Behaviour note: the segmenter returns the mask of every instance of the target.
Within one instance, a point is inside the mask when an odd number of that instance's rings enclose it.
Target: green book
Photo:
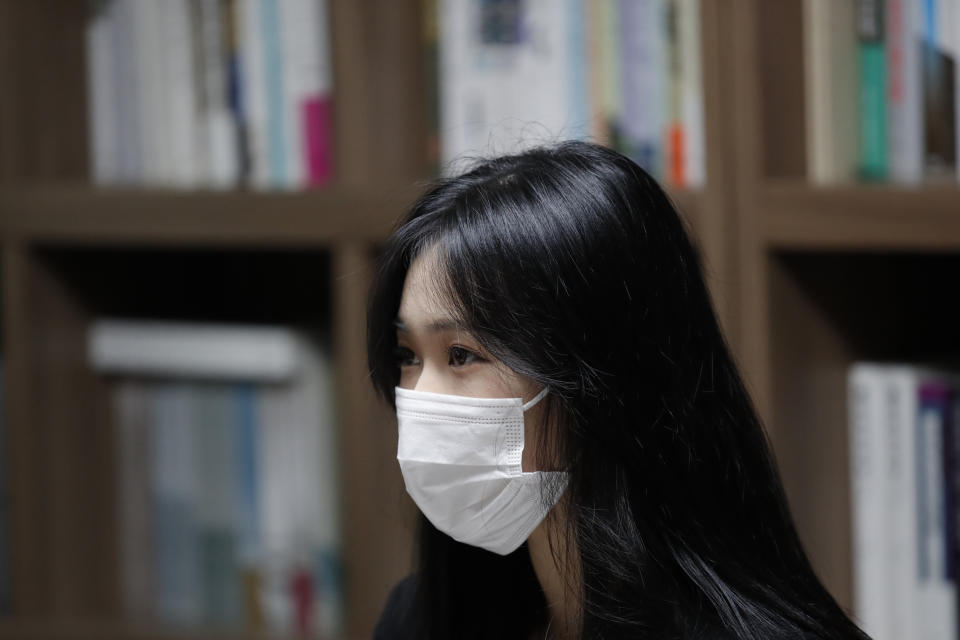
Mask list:
[[[886,107],[887,73],[884,42],[884,16],[882,0],[858,0],[857,15],[860,97],[859,101],[860,113],[860,176],[867,180],[885,180],[888,174],[887,112]]]

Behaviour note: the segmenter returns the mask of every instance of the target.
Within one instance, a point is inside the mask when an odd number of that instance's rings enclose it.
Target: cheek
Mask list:
[[[405,389],[413,389],[416,384],[418,376],[418,370],[413,367],[404,367],[400,369],[400,377],[398,386]]]

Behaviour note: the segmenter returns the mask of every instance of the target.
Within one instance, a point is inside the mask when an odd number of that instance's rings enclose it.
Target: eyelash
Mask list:
[[[475,352],[459,345],[452,345],[447,348],[448,363],[452,366],[461,367],[477,362],[481,362],[485,359]],[[394,351],[394,359],[396,366],[400,367],[409,366],[414,366],[415,363],[407,362],[411,357],[415,357],[411,349],[404,347],[397,347]],[[453,357],[455,352],[461,352],[472,359],[462,364],[452,364]]]

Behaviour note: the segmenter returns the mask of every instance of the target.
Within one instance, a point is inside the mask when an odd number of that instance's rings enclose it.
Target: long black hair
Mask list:
[[[554,461],[570,472],[562,526],[575,542],[583,638],[865,638],[816,578],[796,533],[768,441],[723,336],[703,278],[701,260],[668,196],[646,172],[620,153],[586,142],[565,142],[483,161],[463,175],[437,181],[414,205],[387,242],[371,293],[368,318],[368,353],[371,378],[380,396],[393,405],[398,376],[395,323],[405,276],[412,261],[428,247],[439,247],[438,284],[451,308],[484,348],[518,373],[550,388],[548,410],[555,416]],[[525,546],[503,557],[452,540],[422,519],[416,589],[406,620],[411,638],[522,638],[545,619],[545,604]]]

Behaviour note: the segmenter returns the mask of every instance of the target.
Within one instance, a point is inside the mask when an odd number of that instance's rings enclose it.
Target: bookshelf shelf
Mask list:
[[[766,242],[773,249],[830,249],[943,251],[960,249],[960,189],[955,185],[932,185],[913,187],[861,185],[814,187],[800,183],[769,184],[759,192],[757,206],[763,218]]]
[[[395,221],[413,200],[417,189],[408,185],[392,188],[379,186],[368,190],[333,187],[302,192],[184,191],[153,189],[110,189],[81,186],[0,187],[0,233],[40,242],[164,244],[168,245],[195,244],[220,245],[252,244],[267,246],[331,244],[336,241],[350,240],[376,242],[385,238]]]
[[[0,620],[0,639],[21,640],[37,640],[51,638],[60,638],[64,640],[87,640],[93,638],[105,640],[279,640],[297,640],[298,635],[245,631],[233,629],[199,628],[187,630],[179,629],[166,629],[160,626],[149,626],[120,623],[113,621],[79,620],[59,621],[39,620]]]

